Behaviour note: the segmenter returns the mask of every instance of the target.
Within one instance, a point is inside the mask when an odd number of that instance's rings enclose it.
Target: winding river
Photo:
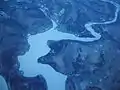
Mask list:
[[[110,21],[100,22],[87,22],[89,23],[85,24],[85,27],[89,32],[90,30],[91,34],[96,38],[88,38],[87,42],[88,41],[93,41],[98,40],[102,37],[101,36],[100,34],[95,32],[95,30],[91,27],[94,25],[99,25],[110,24],[116,22],[118,15],[119,10],[120,12],[120,5],[112,1],[104,0],[100,0],[102,1],[113,4],[116,8],[115,15],[114,19]],[[86,42],[86,41],[85,40],[85,42]]]
[[[50,50],[50,49],[47,45],[47,41],[50,40],[67,40],[65,39],[81,41],[86,42],[91,42],[97,40],[98,40],[102,37],[101,36],[100,34],[95,32],[95,31],[92,27],[93,25],[102,24],[108,24],[116,22],[118,15],[118,13],[120,9],[120,5],[114,2],[105,0],[100,0],[107,3],[111,3],[112,4],[116,7],[115,16],[113,19],[114,20],[102,22],[89,22],[86,24],[85,25],[86,29],[91,32],[91,33],[94,37],[95,38],[85,37],[83,38],[77,37],[72,34],[60,32],[55,29],[57,25],[52,19],[53,24],[53,28],[52,28],[49,30],[43,33],[37,34],[38,35],[33,35],[29,37],[28,41],[31,47],[30,48],[29,52],[28,52],[24,55],[23,56],[19,56],[20,66],[20,71],[21,69],[24,73],[24,76],[30,77],[40,74],[42,74],[45,78],[47,82],[48,86],[48,90],[65,90],[65,84],[66,76],[61,74],[57,72],[51,67],[48,65],[39,64],[37,63],[37,59],[38,57],[46,55]]]

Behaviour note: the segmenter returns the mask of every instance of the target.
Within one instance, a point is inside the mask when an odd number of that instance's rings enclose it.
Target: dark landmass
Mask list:
[[[82,88],[84,83],[85,87],[92,86],[103,88],[100,90],[118,90],[120,89],[113,89],[117,87],[119,88],[120,83],[117,81],[119,81],[119,76],[116,77],[116,75],[120,73],[119,58],[120,60],[120,45],[114,41],[109,39],[107,37],[102,40],[97,42],[91,43],[85,43],[87,44],[75,42],[73,43],[70,41],[62,41],[54,42],[55,48],[50,46],[51,50],[46,56],[42,57],[41,56],[38,60],[39,63],[48,64],[56,70],[56,71],[68,76],[68,81],[66,81],[66,87],[70,87],[71,88],[65,90],[83,90]],[[75,86],[71,86],[71,83],[75,84]],[[77,89],[69,89],[72,88],[74,87]],[[57,46],[60,49],[56,49]],[[118,78],[118,79],[114,79],[115,77]],[[78,85],[81,84],[81,87]],[[70,82],[69,82],[69,78],[70,78]],[[71,82],[71,79],[72,80],[74,81]],[[51,52],[55,51],[54,52],[54,53]],[[115,82],[112,81],[115,80]],[[53,43],[52,41],[52,43],[51,46]],[[90,89],[85,89],[88,90]],[[114,88],[112,89],[110,88]],[[90,90],[92,90],[91,88]],[[62,46],[59,46],[60,45]],[[70,83],[70,86],[69,84]]]

